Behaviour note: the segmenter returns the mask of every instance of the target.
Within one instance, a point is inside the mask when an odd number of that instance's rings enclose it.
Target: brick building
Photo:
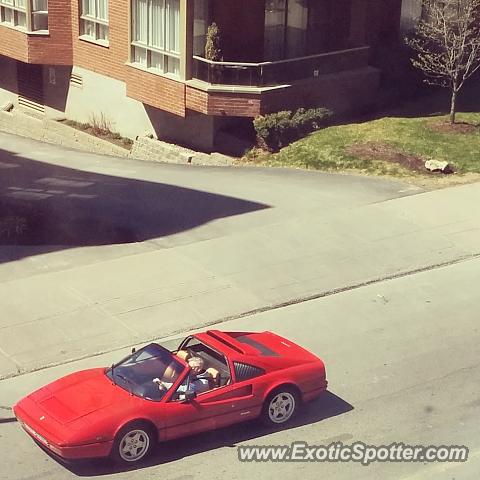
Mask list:
[[[51,118],[67,118],[84,122],[102,118],[116,131],[131,138],[149,132],[157,134],[159,138],[205,150],[213,149],[216,133],[234,119],[300,106],[324,105],[343,112],[370,103],[378,85],[379,71],[370,65],[371,49],[398,36],[401,20],[405,23],[405,15],[413,15],[419,0],[404,0],[403,13],[401,0],[71,0],[0,0],[0,106],[11,101],[17,108],[32,109]],[[205,58],[206,30],[213,21],[219,26],[223,61],[210,61]]]

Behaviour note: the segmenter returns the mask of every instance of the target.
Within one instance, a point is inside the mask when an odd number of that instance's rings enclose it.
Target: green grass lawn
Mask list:
[[[362,123],[334,126],[315,132],[283,149],[279,153],[257,157],[261,163],[273,166],[287,166],[332,171],[358,170],[373,174],[385,174],[401,176],[423,175],[428,173],[423,167],[424,162],[429,159],[446,161],[452,164],[458,173],[476,172],[480,174],[480,113],[458,113],[457,120],[460,127],[471,131],[451,132],[437,129],[431,125],[446,122],[446,116],[434,116],[418,118],[401,118],[387,117]]]

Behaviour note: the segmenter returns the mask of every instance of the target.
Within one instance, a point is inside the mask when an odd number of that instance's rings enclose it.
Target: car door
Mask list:
[[[164,404],[165,410],[165,425],[164,438],[171,439],[218,428],[245,420],[258,411],[259,400],[255,398],[253,384],[252,382],[241,382],[241,383],[224,386],[201,394],[191,401],[179,400],[171,400]]]

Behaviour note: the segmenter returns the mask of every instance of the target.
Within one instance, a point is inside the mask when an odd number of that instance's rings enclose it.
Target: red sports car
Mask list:
[[[149,344],[108,368],[89,369],[65,376],[23,398],[14,407],[14,412],[21,425],[35,439],[62,459],[74,459],[110,456],[117,460],[131,464],[145,458],[156,443],[200,432],[219,428],[257,417],[271,425],[283,424],[290,419],[301,402],[314,399],[327,388],[325,368],[322,360],[296,344],[271,332],[222,332],[215,329],[186,337],[175,351],[170,351],[156,343]]]

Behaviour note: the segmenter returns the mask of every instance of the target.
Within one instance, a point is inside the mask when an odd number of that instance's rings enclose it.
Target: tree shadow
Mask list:
[[[159,444],[148,460],[140,465],[123,467],[115,464],[108,460],[100,459],[95,459],[69,463],[64,463],[42,447],[47,454],[60,463],[74,474],[81,477],[94,476],[100,476],[129,471],[170,463],[199,453],[203,453],[223,447],[234,448],[240,443],[254,439],[260,439],[265,438],[264,443],[269,444],[267,436],[274,431],[292,429],[320,422],[323,420],[349,412],[354,408],[351,404],[327,390],[319,399],[303,405],[292,421],[283,427],[273,430],[263,426],[257,421],[253,420],[217,430]]]
[[[267,208],[267,205],[231,197],[165,184],[88,172],[27,159],[0,148],[0,263],[19,259],[28,256],[76,247],[121,244],[146,241],[191,229],[216,219],[243,214]]]

